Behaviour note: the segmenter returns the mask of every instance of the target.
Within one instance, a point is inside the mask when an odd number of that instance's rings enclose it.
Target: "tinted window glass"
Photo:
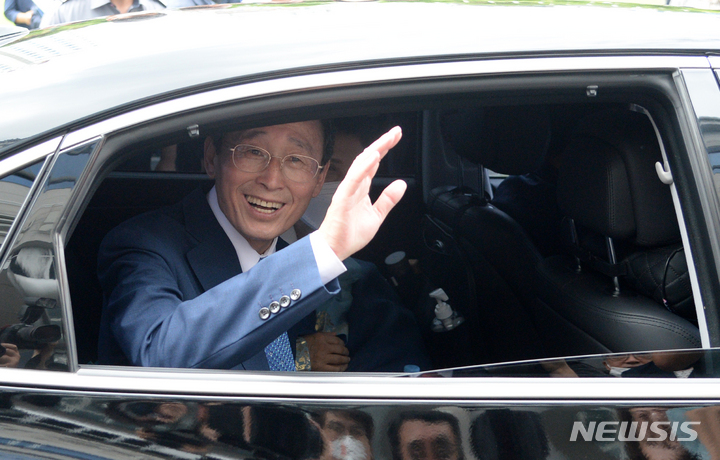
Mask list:
[[[0,179],[0,246],[3,244],[8,233],[21,208],[22,204],[28,196],[33,183],[37,176],[42,166],[42,162],[38,162],[34,164]]]
[[[15,238],[0,273],[0,345],[0,364],[7,367],[60,370],[66,370],[69,366],[65,336],[66,324],[63,312],[59,281],[63,273],[56,256],[55,239],[66,205],[96,143],[88,143],[60,154],[55,161]],[[8,184],[24,183],[26,189],[37,174],[39,164],[30,168],[32,175],[18,173],[16,179],[8,179]]]
[[[394,126],[400,126],[403,130],[403,138],[393,150],[393,155],[388,156],[381,164],[378,177],[415,176],[418,144],[418,126],[419,112],[347,117],[333,119],[335,133],[334,154],[329,166],[329,182],[341,179],[354,158],[367,146]],[[123,172],[188,173],[203,173],[204,135],[197,138],[189,139],[173,144],[138,149],[117,167],[114,171]]]
[[[707,151],[709,163],[712,169],[716,192],[720,192],[720,93],[718,89],[718,83],[711,73],[696,69],[682,71],[690,95],[704,145]]]

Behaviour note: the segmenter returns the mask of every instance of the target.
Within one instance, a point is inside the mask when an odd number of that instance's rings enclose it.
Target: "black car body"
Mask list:
[[[720,342],[720,200],[717,174],[720,118],[720,15],[714,12],[608,3],[463,1],[430,3],[390,2],[220,5],[109,17],[33,31],[0,47],[0,316],[5,327],[0,342],[18,344],[22,356],[16,368],[0,370],[0,453],[16,458],[402,458],[402,423],[406,419],[449,430],[431,453],[414,443],[416,456],[439,454],[445,458],[647,458],[663,453],[694,458],[716,458],[720,399],[717,347]],[[406,292],[396,272],[384,272],[415,311],[435,366],[430,372],[406,374],[305,374],[97,366],[97,336],[102,297],[95,274],[97,249],[105,233],[128,217],[175,202],[209,180],[199,168],[198,144],[206,134],[231,126],[254,126],[330,117],[358,129],[369,139],[393,125],[403,126],[403,142],[388,156],[373,184],[373,191],[399,177],[408,182],[408,192],[371,244],[358,255],[384,269],[385,256],[402,250],[422,274]],[[565,218],[557,230],[564,249],[536,248],[532,222],[524,228],[492,199],[505,177],[530,174],[549,151],[561,152],[565,170],[556,186]],[[614,379],[607,371],[608,353],[634,353],[657,360],[648,374]],[[442,287],[465,322],[449,332],[433,332],[432,288]],[[179,150],[174,172],[158,172],[159,151],[174,144]],[[330,417],[344,421],[328,429]]]

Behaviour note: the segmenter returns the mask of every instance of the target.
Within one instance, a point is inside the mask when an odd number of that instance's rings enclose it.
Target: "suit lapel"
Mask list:
[[[242,272],[240,264],[234,247],[215,217],[202,190],[197,189],[185,198],[182,203],[187,232],[198,241],[198,244],[187,252],[186,257],[191,268],[202,286],[204,292]],[[261,352],[235,367],[235,369],[246,369],[269,370],[265,352]],[[276,248],[278,251],[288,246],[287,242],[279,238]],[[300,324],[314,324],[314,311]],[[293,338],[292,345],[298,333],[289,333]]]
[[[208,203],[205,194],[198,189],[186,197],[183,201],[183,211],[188,233],[198,240],[198,244],[187,252],[187,260],[200,283],[204,292],[242,272],[234,247],[215,217]]]

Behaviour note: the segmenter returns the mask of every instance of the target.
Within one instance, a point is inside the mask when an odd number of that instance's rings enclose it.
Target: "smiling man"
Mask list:
[[[311,199],[319,194],[327,172],[323,166],[330,158],[324,158],[324,152],[332,149],[324,145],[323,127],[319,121],[313,121],[260,128],[230,133],[224,136],[218,141],[208,138],[205,145],[205,169],[210,177],[216,179],[217,199],[220,208],[229,221],[257,252],[264,253],[275,238],[293,225],[303,214]],[[278,161],[270,161],[273,154],[269,151],[283,152],[284,157],[278,157]]]
[[[358,156],[337,191],[319,230],[289,246],[278,237],[300,218],[310,202],[321,191],[332,150],[332,131],[329,124],[317,120],[229,132],[205,141],[204,167],[216,185],[206,194],[198,190],[176,205],[133,218],[110,232],[101,245],[98,274],[105,294],[99,349],[100,363],[164,367],[183,367],[295,371],[293,342],[302,335],[310,349],[311,370],[401,371],[405,364],[427,365],[411,313],[397,304],[391,291],[371,265],[348,258],[371,241],[387,214],[401,198],[406,187],[403,181],[393,182],[373,204],[367,194],[381,158],[401,139],[399,127],[389,131]],[[335,301],[349,298],[352,305],[346,317],[351,328],[344,340],[332,333],[314,331],[315,310]],[[341,282],[347,265],[353,274],[352,284]]]

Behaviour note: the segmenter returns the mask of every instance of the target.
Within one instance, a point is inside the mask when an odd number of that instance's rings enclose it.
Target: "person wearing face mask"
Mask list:
[[[624,354],[626,355],[610,356],[604,359],[603,364],[611,376],[619,377],[625,372],[635,367],[641,366],[652,361],[651,356],[644,354]]]
[[[342,292],[330,302],[326,302],[316,310],[316,320],[314,325],[308,324],[308,330],[302,331],[295,344],[296,368],[301,371],[312,370],[312,341],[318,337],[339,338],[347,343],[349,331],[347,318],[352,302],[353,284],[362,277],[362,268],[352,259],[347,259],[345,263],[347,271],[338,277]],[[359,136],[346,130],[335,132],[333,155],[327,163],[325,181],[318,195],[311,200],[304,214],[296,224],[280,236],[285,242],[292,243],[318,229],[324,218],[331,203],[332,198],[355,158],[364,150]],[[313,337],[313,332],[319,333]]]
[[[372,448],[374,425],[372,417],[368,414],[356,409],[337,409],[321,411],[313,415],[313,419],[319,426],[328,445],[327,449],[330,456],[333,460],[373,460],[374,456]]]
[[[701,352],[687,351],[661,351],[649,353],[638,353],[609,356],[604,359],[603,364],[612,376],[621,377],[655,377],[686,378],[697,374],[697,368],[702,366],[699,361],[702,356]]]

